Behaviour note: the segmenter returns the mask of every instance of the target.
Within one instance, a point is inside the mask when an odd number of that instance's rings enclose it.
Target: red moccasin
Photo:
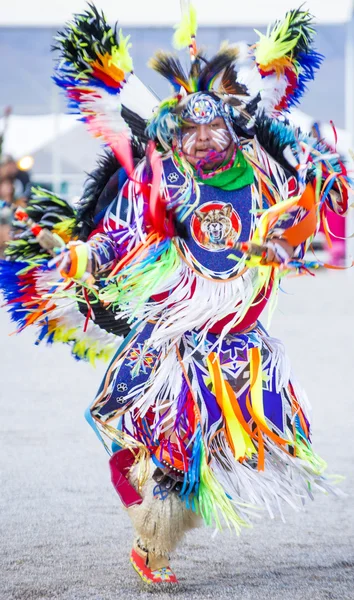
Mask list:
[[[144,582],[149,584],[156,583],[154,584],[165,583],[178,583],[176,576],[169,567],[165,567],[152,571],[145,563],[144,558],[139,555],[133,547],[131,552],[130,559],[132,565],[135,570],[139,575]]]

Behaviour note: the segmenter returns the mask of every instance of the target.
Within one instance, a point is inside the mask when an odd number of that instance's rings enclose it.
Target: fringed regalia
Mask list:
[[[38,329],[38,340],[68,342],[77,359],[111,358],[111,362],[87,417],[110,455],[129,449],[133,458],[125,472],[142,498],[156,471],[172,476],[174,491],[164,490],[184,506],[183,510],[201,516],[207,525],[249,526],[254,509],[265,509],[272,517],[285,503],[298,510],[309,495],[333,488],[324,473],[326,464],[312,449],[305,394],[293,376],[281,341],[270,337],[258,319],[266,306],[274,307],[281,278],[290,272],[309,272],[322,264],[304,258],[321,221],[328,235],[327,210],[345,214],[350,184],[346,170],[335,149],[289,125],[285,112],[299,100],[323,58],[313,50],[314,32],[310,15],[302,9],[291,11],[252,46],[225,46],[210,60],[196,49],[194,10],[187,11],[175,35],[175,47],[189,47],[192,69],[186,74],[176,56],[158,52],[150,65],[170,81],[173,89],[171,97],[160,103],[134,74],[127,37],[109,26],[92,5],[86,13],[77,16],[56,39],[60,55],[55,80],[68,96],[70,107],[110,149],[89,181],[78,209],[40,189],[30,203],[28,214],[37,225],[55,234],[60,252],[51,256],[31,230],[23,231],[8,245],[7,260],[1,263],[1,284],[11,315],[21,329],[33,323]],[[236,146],[231,165],[206,175],[191,166],[181,150],[180,131],[186,109],[197,119],[215,109],[225,120]],[[240,241],[261,245],[271,238],[284,239],[295,249],[292,258],[282,265],[266,264],[260,257],[240,252]],[[152,498],[163,504],[158,496],[164,486],[154,485]]]

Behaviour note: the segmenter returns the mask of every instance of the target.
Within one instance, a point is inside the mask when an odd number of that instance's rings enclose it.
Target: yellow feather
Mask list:
[[[176,30],[173,37],[173,46],[178,50],[188,47],[192,41],[192,37],[195,37],[197,32],[197,17],[195,8],[191,5],[183,14],[181,20],[179,24],[175,26]]]
[[[286,57],[291,61],[291,53],[296,46],[301,36],[301,31],[298,36],[286,41],[286,36],[288,32],[292,16],[292,12],[288,14],[284,20],[276,25],[273,29],[268,28],[266,35],[263,34],[257,30],[254,31],[259,35],[259,41],[256,45],[255,52],[255,59],[258,65],[262,65],[262,67],[269,67],[273,62]]]
[[[112,53],[112,64],[121,69],[126,73],[130,73],[133,69],[133,63],[132,58],[129,53],[129,49],[130,49],[132,45],[129,41],[131,36],[124,37],[121,28],[119,31],[119,47],[113,48]]]

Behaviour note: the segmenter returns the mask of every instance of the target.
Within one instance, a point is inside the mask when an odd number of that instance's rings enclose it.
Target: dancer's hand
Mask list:
[[[269,240],[265,243],[266,250],[266,254],[264,258],[262,258],[261,263],[265,265],[270,264],[286,264],[291,258],[293,254],[294,249],[286,240],[277,238],[273,238]]]
[[[273,238],[266,241],[264,244],[260,245],[251,241],[243,242],[237,242],[233,247],[250,257],[259,257],[259,264],[266,265],[282,265],[287,263],[292,257],[294,250],[292,246],[285,240],[277,238]]]
[[[89,244],[79,241],[71,241],[59,255],[50,262],[50,266],[56,266],[63,277],[77,280],[90,285],[94,284],[93,269],[93,265],[94,263],[91,249]]]

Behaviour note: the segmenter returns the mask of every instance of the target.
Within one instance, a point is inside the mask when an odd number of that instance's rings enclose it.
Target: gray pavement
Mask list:
[[[313,407],[313,440],[318,451],[329,463],[331,472],[347,477],[340,487],[349,495],[343,498],[321,496],[306,505],[302,513],[286,512],[287,521],[264,519],[238,538],[227,532],[211,537],[213,532],[206,529],[191,533],[171,562],[181,582],[178,588],[148,591],[143,588],[128,562],[132,534],[129,522],[110,483],[106,453],[84,420],[83,411],[94,395],[105,366],[93,369],[72,359],[66,347],[33,347],[34,335],[30,332],[7,338],[12,326],[3,310],[0,314],[0,384],[0,600],[126,600],[151,597],[183,599],[298,600],[354,600],[354,448],[353,441],[354,419],[354,274],[333,272],[287,281],[270,331],[285,341],[296,374],[306,388]]]

